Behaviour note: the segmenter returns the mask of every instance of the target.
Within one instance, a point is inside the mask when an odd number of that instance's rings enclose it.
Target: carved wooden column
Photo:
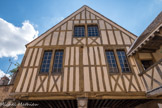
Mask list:
[[[84,97],[81,97],[77,98],[77,100],[78,108],[88,108],[88,99]]]

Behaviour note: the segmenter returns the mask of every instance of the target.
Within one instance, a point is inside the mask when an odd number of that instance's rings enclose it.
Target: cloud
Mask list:
[[[0,71],[0,78],[1,78],[6,75],[6,76],[10,78],[10,74],[8,74],[4,73],[1,69]]]
[[[22,54],[24,54],[25,50],[25,44],[26,44],[31,41],[38,36],[38,31],[34,29],[33,25],[28,21],[24,21],[22,24],[22,27],[17,27],[11,23],[8,22],[1,18],[0,19],[0,58],[5,57],[15,57],[13,58],[17,59],[17,55]]]

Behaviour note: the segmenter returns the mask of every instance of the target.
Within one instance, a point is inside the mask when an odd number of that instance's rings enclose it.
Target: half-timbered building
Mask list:
[[[67,108],[82,107],[86,108],[103,107],[133,107],[139,104],[156,99],[162,99],[160,92],[162,85],[162,66],[161,62],[162,54],[159,52],[162,44],[162,31],[161,27],[162,25],[161,21],[162,17],[160,17],[160,24],[155,24],[153,31],[145,31],[137,40],[137,36],[117,24],[94,10],[86,6],[84,6],[79,9],[31,42],[26,45],[26,51],[14,84],[11,95],[17,100],[24,102],[34,102],[39,103],[40,107],[46,108],[47,107]],[[154,95],[158,92],[158,97]]]

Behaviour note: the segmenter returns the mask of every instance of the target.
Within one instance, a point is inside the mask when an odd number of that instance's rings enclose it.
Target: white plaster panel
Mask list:
[[[67,45],[71,45],[72,43],[72,31],[67,31],[66,34],[66,40],[65,44]]]
[[[100,65],[99,56],[99,54],[98,47],[94,47],[95,56],[96,64],[96,65]]]
[[[97,67],[97,73],[99,84],[99,88],[102,93],[104,90],[103,83],[102,78],[103,80],[101,72],[101,67]]]
[[[80,19],[80,12],[77,16],[76,14],[76,19]]]
[[[90,16],[89,18],[90,14],[87,10],[86,12],[86,18],[89,19],[90,19]]]
[[[112,29],[112,26],[110,24],[106,23],[106,28],[108,29]]]
[[[85,11],[82,11],[82,17],[80,18],[85,19]]]
[[[108,44],[108,42],[107,35],[105,30],[103,30],[102,29],[101,34],[102,41],[104,45],[107,44]]]
[[[61,26],[61,30],[66,30],[66,23]]]
[[[73,21],[68,21],[68,25],[67,28],[68,30],[72,30],[73,26]]]
[[[115,45],[116,44],[115,39],[113,32],[114,31],[108,31],[109,41],[110,39],[110,44]]]
[[[100,50],[101,62],[102,65],[106,65],[105,61],[104,50],[102,46],[99,47]]]
[[[67,90],[67,84],[68,80],[67,82],[68,72],[68,68],[66,66],[64,69],[64,74],[63,78],[64,76],[63,81],[63,92],[66,92]]]
[[[111,91],[110,87],[110,83],[108,77],[109,79],[109,76],[107,71],[107,67],[103,67],[104,79],[106,87],[106,91]]]
[[[81,20],[80,22],[81,24],[85,24],[85,20]]]
[[[122,38],[120,32],[121,31],[114,31],[116,37],[117,43],[117,44],[122,45],[123,43]]]
[[[66,51],[65,60],[65,65],[68,65],[69,59],[69,54],[70,50],[69,52],[70,48],[68,47],[66,47]]]
[[[103,20],[99,20],[100,29],[105,29],[105,25]]]
[[[24,85],[23,86],[22,92],[27,92],[27,89],[29,82],[32,72],[33,69],[31,68],[30,67],[27,73],[27,74]]]
[[[94,65],[94,54],[93,47],[89,47],[89,51],[90,63],[92,65]]]
[[[60,42],[57,44],[62,45],[64,44],[65,36],[65,32],[60,32],[59,41]]]
[[[75,19],[74,24],[79,24],[79,22],[80,21],[76,20]]]
[[[51,34],[49,34],[45,39],[44,45],[47,46],[49,46],[51,38]]]
[[[91,24],[91,20],[87,20],[88,25],[90,22]]]
[[[74,47],[71,47],[71,56],[70,65],[74,65]]]
[[[75,91],[79,91],[79,67],[76,67],[75,79],[76,79],[75,87]]]
[[[22,85],[23,81],[25,77],[26,72],[26,68],[23,68],[21,76],[16,89],[15,92],[20,92],[20,89]]]
[[[34,51],[34,53],[33,53],[31,61],[30,66],[33,66],[36,56],[36,55],[38,48],[35,48]]]
[[[43,40],[42,40],[37,44],[35,45],[37,46],[42,46],[43,44]]]
[[[91,71],[92,79],[93,91],[97,92],[97,81],[96,76],[95,67],[91,67]]]
[[[76,61],[75,60],[76,65],[79,65],[79,47],[75,47],[75,59]]]
[[[83,65],[88,65],[88,56],[87,51],[87,47],[84,47],[83,50]]]
[[[58,36],[59,32],[54,32],[52,38],[51,45],[56,45],[57,44]]]
[[[25,61],[24,66],[28,66],[31,56],[33,49],[34,48],[30,48],[26,58]]]
[[[34,87],[36,75],[37,73],[37,68],[34,68],[33,75],[30,77],[32,77],[30,85],[29,90],[28,92],[32,92]]]
[[[41,49],[40,47],[38,53],[36,57],[36,61],[35,66],[38,66],[40,61],[42,51],[42,47]]]
[[[73,76],[74,72],[73,71],[73,67],[70,67],[70,71],[68,72],[70,72],[69,79],[69,91],[73,91],[73,84],[74,80]]]
[[[89,67],[84,67],[84,91],[88,92],[89,90],[90,92],[90,80],[89,71]]]
[[[92,20],[92,22],[97,24],[97,20]]]
[[[130,45],[131,43],[129,38],[126,34],[122,33],[125,44],[126,44]]]
[[[91,13],[91,19],[95,19],[95,15]]]

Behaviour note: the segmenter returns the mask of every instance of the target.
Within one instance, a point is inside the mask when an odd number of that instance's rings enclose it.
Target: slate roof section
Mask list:
[[[131,47],[128,53],[126,54],[130,55],[133,51],[134,50],[139,47],[137,46],[142,43],[148,36],[150,36],[151,33],[161,24],[162,24],[162,10],[159,14],[152,22],[144,31],[137,39]]]

